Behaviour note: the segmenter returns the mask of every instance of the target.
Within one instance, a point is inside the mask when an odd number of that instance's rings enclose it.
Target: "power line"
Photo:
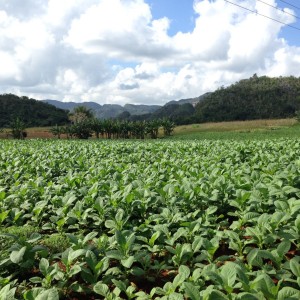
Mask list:
[[[267,16],[245,7],[235,3],[231,2],[227,0],[223,0],[226,2],[230,4],[234,5],[243,9],[251,12],[266,18],[276,22],[287,26],[300,31],[300,28],[293,26],[273,18]]]
[[[300,10],[300,7],[298,7],[290,3],[283,0],[278,0],[286,4],[291,6],[292,7],[296,8],[296,9]]]
[[[272,5],[261,0],[256,0],[258,1],[275,9],[280,11],[284,13],[292,16],[300,20],[300,19],[299,17],[295,15],[285,11],[282,9]]]

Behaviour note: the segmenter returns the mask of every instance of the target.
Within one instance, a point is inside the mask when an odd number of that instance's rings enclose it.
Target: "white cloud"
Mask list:
[[[152,16],[151,7],[145,0],[23,0],[21,6],[17,0],[0,0],[0,83],[3,92],[14,92],[42,99],[51,98],[68,101],[96,101],[100,103],[137,103],[162,104],[169,100],[195,96],[250,76],[254,73],[271,76],[290,75],[300,76],[300,47],[292,46],[284,39],[279,37],[284,25],[251,13],[221,0],[194,0],[194,9],[196,16],[194,29],[186,33],[179,32],[173,36],[168,35],[168,30],[172,25],[167,17],[156,19]],[[291,24],[295,21],[294,17],[255,0],[230,0],[233,2],[284,23]],[[269,4],[276,6],[277,0],[268,0]],[[285,9],[290,13],[296,13],[289,9]]]

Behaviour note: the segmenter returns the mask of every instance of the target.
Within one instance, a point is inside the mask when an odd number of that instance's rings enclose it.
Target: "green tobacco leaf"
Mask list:
[[[181,265],[179,268],[178,273],[174,279],[173,282],[174,287],[178,287],[180,285],[188,278],[190,274],[190,270],[187,266]]]
[[[288,252],[290,250],[291,246],[291,242],[287,240],[285,240],[281,242],[277,247],[277,252],[278,252],[280,256],[282,256]]]
[[[14,297],[16,290],[16,288],[11,288],[10,284],[8,284],[4,286],[0,291],[0,299],[3,300],[13,300],[17,298]]]
[[[173,292],[175,293],[171,293],[168,297],[168,300],[184,300],[184,298],[182,294],[177,293]]]
[[[202,241],[203,241],[202,237],[195,237],[195,238],[192,244],[192,248],[194,253],[198,251],[199,251],[202,246]]]
[[[124,210],[122,209],[118,209],[117,213],[115,218],[118,223],[119,223],[123,220],[124,214]]]
[[[78,265],[74,265],[71,269],[68,275],[71,277],[80,272],[81,271],[81,267]]]
[[[42,294],[45,289],[43,288],[34,288],[30,290],[25,292],[23,296],[25,300],[35,300],[38,296],[38,295]]]
[[[144,270],[139,267],[133,267],[130,272],[131,272],[132,275],[137,276],[144,276],[146,274],[145,270]]]
[[[112,281],[116,287],[118,287],[121,291],[125,292],[127,288],[126,284],[122,281],[117,280],[113,279],[112,280]]]
[[[247,256],[247,260],[250,265],[253,266],[261,266],[263,263],[261,256],[259,256],[259,249],[255,248],[256,249],[252,249]]]
[[[277,300],[299,300],[300,298],[300,291],[290,287],[284,287],[279,291],[278,295]]]
[[[43,258],[40,260],[39,267],[39,268],[43,275],[46,276],[49,266],[49,263],[47,259]]]
[[[252,294],[248,293],[240,293],[237,298],[239,300],[262,300],[261,296],[260,298],[259,298]]]
[[[227,300],[229,299],[226,295],[219,291],[215,290],[213,290],[210,294],[208,300]]]
[[[83,240],[83,244],[85,244],[89,241],[96,237],[98,234],[97,232],[89,232],[91,233],[87,234]]]
[[[25,254],[27,247],[25,246],[20,249],[21,250],[12,251],[11,255],[10,253],[10,258],[13,263],[18,264],[21,262],[22,262],[24,254]]]
[[[113,228],[115,229],[117,226],[115,221],[113,220],[106,220],[105,223],[105,227],[110,229],[114,229]]]
[[[267,299],[274,299],[275,297],[276,291],[274,291],[274,289],[275,285],[272,280],[267,274],[264,274],[257,277],[252,284],[252,287],[258,291],[261,291]]]
[[[107,257],[110,258],[114,259],[121,260],[125,257],[124,256],[122,252],[118,250],[110,250],[112,251],[107,251],[106,254]]]
[[[6,196],[6,193],[3,191],[1,191],[0,194],[0,201],[4,200]]]
[[[28,280],[30,280],[30,282],[35,283],[41,283],[43,279],[40,277],[32,277]]]
[[[100,282],[96,283],[93,289],[94,292],[104,297],[106,297],[109,293],[110,292],[109,287],[105,284],[101,283],[103,282]]]
[[[187,296],[192,300],[199,300],[200,298],[200,293],[198,289],[191,283],[189,283],[185,282],[184,285],[184,289]]]
[[[29,238],[27,241],[29,243],[33,243],[37,241],[42,238],[41,234],[37,233],[33,233]]]
[[[5,218],[6,219],[10,212],[10,210],[6,210],[8,211],[2,211],[0,214],[0,224],[4,222]]]
[[[155,242],[159,237],[161,233],[162,232],[158,231],[156,232],[155,232],[152,236],[149,241],[149,245],[152,247],[154,246]]]
[[[38,295],[35,299],[36,300],[59,300],[59,296],[58,291],[54,288],[47,290]]]
[[[234,263],[228,262],[222,267],[220,274],[222,278],[224,283],[226,283],[227,286],[232,287],[233,287],[236,280],[237,274],[236,268]]]
[[[134,256],[131,256],[126,259],[122,259],[121,262],[121,263],[124,267],[129,269],[129,267],[130,269],[132,265],[135,260]]]
[[[123,249],[125,248],[126,244],[126,238],[123,234],[123,233],[117,230],[115,234],[116,234],[116,239],[118,243],[121,247]]]
[[[85,255],[86,251],[87,250],[82,249],[78,249],[80,250],[74,250],[76,251],[71,250],[68,255],[68,263],[71,263],[72,262],[80,256]]]
[[[295,276],[300,277],[300,265],[298,261],[297,262],[296,258],[294,258],[290,260],[290,266],[291,270]]]

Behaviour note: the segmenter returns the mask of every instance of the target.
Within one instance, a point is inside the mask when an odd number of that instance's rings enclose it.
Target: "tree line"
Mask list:
[[[166,118],[146,121],[145,120],[139,121],[132,121],[116,119],[108,119],[102,120],[94,117],[92,111],[83,106],[80,106],[75,108],[73,112],[69,114],[69,119],[71,124],[64,126],[55,126],[50,129],[51,133],[58,138],[65,134],[67,138],[72,138],[87,139],[95,135],[96,138],[117,139],[128,139],[132,138],[141,139],[149,138],[154,139],[158,138],[160,128],[162,128],[164,136],[170,136],[174,130],[175,124],[170,120]]]

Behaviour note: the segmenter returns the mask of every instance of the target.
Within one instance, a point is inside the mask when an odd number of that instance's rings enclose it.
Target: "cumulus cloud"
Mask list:
[[[0,0],[0,84],[3,92],[11,92],[42,99],[51,98],[67,101],[95,101],[101,103],[127,103],[162,104],[169,100],[197,96],[254,74],[274,76],[287,75],[300,76],[300,47],[289,45],[287,40],[279,36],[285,24],[291,24],[296,21],[294,17],[255,0],[232,0],[230,1],[283,23],[277,23],[249,12],[222,0],[194,0],[195,19],[194,28],[189,32],[179,32],[171,36],[167,33],[172,24],[167,15],[159,19],[155,19],[146,0],[23,0],[21,5],[15,0]],[[268,3],[274,6],[278,5],[277,0],[269,0]],[[285,8],[291,14],[295,13],[291,9]]]

